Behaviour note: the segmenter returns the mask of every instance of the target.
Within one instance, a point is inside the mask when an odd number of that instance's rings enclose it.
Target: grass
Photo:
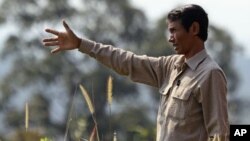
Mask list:
[[[94,126],[88,140],[84,138],[80,138],[79,141],[95,141],[96,137],[97,139],[97,141],[100,141],[100,139],[98,131],[98,124],[96,120],[94,106],[88,93],[84,86],[80,84],[79,87],[84,98],[91,115],[94,122]],[[107,82],[107,101],[109,108],[109,130],[111,134],[111,108],[113,97],[113,78],[110,76],[109,75]],[[25,105],[25,128],[26,134],[29,127],[29,106],[27,102]],[[69,128],[71,120],[71,114],[74,101],[74,97],[71,104],[71,106],[68,117],[67,125],[64,138],[64,141],[66,141]],[[53,141],[47,137],[42,137],[44,138],[40,138],[40,141]],[[117,141],[116,134],[116,132],[114,132],[113,137],[113,141]],[[74,94],[75,95],[76,91]]]
[[[95,125],[92,131],[90,136],[89,141],[93,141],[94,139],[95,134],[97,138],[97,141],[100,141],[98,130],[98,126],[95,115],[94,115],[95,110],[89,95],[85,88],[81,85],[79,85],[81,91],[83,96],[84,96],[86,102],[89,110],[92,116],[92,118],[94,122]],[[109,130],[111,134],[111,106],[113,98],[113,78],[110,76],[109,75],[107,82],[107,102],[109,106]],[[116,139],[116,133],[115,135],[115,141]]]
[[[25,108],[25,127],[26,133],[29,127],[29,107],[27,102],[26,101]]]

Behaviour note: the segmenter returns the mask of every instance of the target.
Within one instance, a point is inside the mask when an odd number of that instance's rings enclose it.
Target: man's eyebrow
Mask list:
[[[175,30],[175,27],[170,27],[167,29],[171,32]]]

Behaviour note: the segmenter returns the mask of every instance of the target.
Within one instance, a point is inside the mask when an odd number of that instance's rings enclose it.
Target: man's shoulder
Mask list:
[[[226,76],[223,70],[216,61],[209,57],[207,57],[199,66],[199,70],[197,70],[199,73],[203,75],[203,79],[201,80],[203,81],[207,80],[211,78],[214,78],[218,80],[224,80],[225,82],[227,81]]]
[[[205,67],[210,70],[218,70],[216,69],[221,70],[222,70],[218,63],[213,59],[209,56],[204,60],[204,67]]]
[[[223,69],[222,69],[216,61],[209,56],[204,60],[204,64],[203,62],[201,67],[209,74],[215,72],[223,74],[225,76]]]

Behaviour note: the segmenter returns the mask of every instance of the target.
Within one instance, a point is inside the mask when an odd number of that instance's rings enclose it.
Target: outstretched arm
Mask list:
[[[75,34],[70,28],[66,22],[67,21],[63,21],[63,25],[66,30],[67,31],[62,32],[52,29],[45,29],[45,31],[52,34],[56,36],[56,37],[51,38],[47,38],[43,40],[44,47],[45,46],[57,46],[56,48],[51,51],[51,53],[55,53],[66,50],[71,50],[75,49],[79,47],[81,42],[81,39],[75,35]]]
[[[170,65],[166,65],[167,60],[171,57],[165,58],[167,57],[159,57],[155,58],[153,57],[149,57],[145,55],[137,55],[132,52],[117,48],[110,45],[105,45],[84,38],[82,39],[76,36],[72,30],[69,27],[65,21],[63,21],[63,24],[66,30],[67,31],[61,32],[56,30],[50,29],[46,29],[45,31],[52,34],[57,37],[48,38],[43,40],[44,46],[55,46],[57,47],[50,52],[54,53],[66,50],[70,50],[77,49],[82,52],[94,58],[103,64],[119,73],[119,74],[128,76],[134,81],[150,85],[156,87],[160,87],[163,81],[164,75],[166,74],[166,70],[168,69]]]

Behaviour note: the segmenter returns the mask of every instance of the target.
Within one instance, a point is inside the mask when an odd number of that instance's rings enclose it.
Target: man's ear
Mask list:
[[[190,32],[191,31],[193,35],[198,35],[200,30],[200,26],[198,22],[193,22],[190,28]]]

